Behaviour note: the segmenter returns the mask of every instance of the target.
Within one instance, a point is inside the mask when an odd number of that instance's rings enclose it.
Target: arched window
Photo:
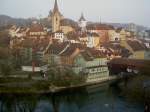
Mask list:
[[[58,20],[56,16],[56,18],[56,23]]]

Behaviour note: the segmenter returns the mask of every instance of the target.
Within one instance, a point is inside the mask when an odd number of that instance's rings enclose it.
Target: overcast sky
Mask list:
[[[150,0],[58,0],[58,4],[62,14],[67,18],[72,18],[70,19],[78,20],[81,13],[82,11],[84,14],[86,19],[90,21],[100,21],[100,16],[102,21],[103,22],[126,23],[130,23],[132,22],[137,24],[144,25],[150,27]],[[54,0],[0,0],[0,14],[5,14],[14,17],[21,17],[25,18],[32,17],[39,17],[39,15],[42,15],[42,17],[46,17],[48,14],[50,9],[53,9]]]

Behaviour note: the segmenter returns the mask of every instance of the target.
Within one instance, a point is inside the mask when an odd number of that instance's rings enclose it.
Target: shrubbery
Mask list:
[[[47,74],[51,83],[56,86],[68,86],[84,83],[85,81],[85,77],[82,75],[78,75],[74,73],[71,69],[64,69],[62,70],[58,68],[52,68],[54,69],[50,69]]]

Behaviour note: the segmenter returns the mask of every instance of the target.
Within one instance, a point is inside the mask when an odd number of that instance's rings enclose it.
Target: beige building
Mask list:
[[[45,37],[47,34],[47,32],[41,24],[36,22],[35,20],[30,27],[27,33],[27,37],[34,38],[45,38]]]

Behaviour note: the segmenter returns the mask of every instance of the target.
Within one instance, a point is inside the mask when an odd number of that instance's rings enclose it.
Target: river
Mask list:
[[[0,95],[0,112],[143,112],[144,108],[142,104],[130,102],[123,96],[119,93],[121,93],[121,89],[117,86],[110,86],[110,84],[101,84],[99,85],[85,87],[78,89],[74,90],[70,90],[63,92],[55,94],[44,94],[40,95],[30,94],[29,95],[25,94],[19,95],[7,94]]]

